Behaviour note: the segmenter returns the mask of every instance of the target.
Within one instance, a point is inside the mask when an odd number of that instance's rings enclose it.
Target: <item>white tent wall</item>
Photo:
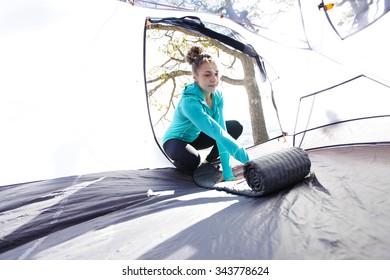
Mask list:
[[[302,110],[297,121],[297,132],[316,127],[324,126],[333,123],[361,118],[361,120],[323,128],[313,131],[306,135],[303,144],[299,135],[296,145],[302,145],[301,148],[309,148],[350,143],[366,143],[389,142],[390,117],[377,118],[368,120],[364,118],[390,115],[390,110],[387,105],[390,101],[390,81],[387,69],[390,62],[390,57],[387,50],[390,48],[390,44],[385,35],[390,24],[390,17],[389,12],[364,29],[343,39],[338,36],[331,27],[323,11],[319,12],[315,5],[304,0],[302,4],[302,11],[306,32],[311,48],[317,53],[341,66],[344,74],[351,75],[350,79],[364,74],[365,77],[354,79],[350,82],[302,101],[301,109],[313,112],[307,114],[308,118],[302,118]],[[312,93],[348,80],[347,75],[341,75],[329,79],[333,74],[331,69],[329,73],[322,76],[323,80],[332,81],[329,85],[313,90]],[[385,7],[385,1],[378,1],[377,13],[380,14]],[[331,10],[327,13],[336,13],[337,5]],[[312,104],[304,107],[304,102]],[[319,13],[321,16],[312,16]]]
[[[261,36],[255,42],[256,48],[270,65],[268,69],[273,83],[275,97],[284,130],[290,135],[295,132],[295,124],[300,97],[317,92],[344,82],[359,75],[366,75],[368,79],[362,78],[347,84],[337,90],[342,90],[341,95],[333,95],[333,100],[322,104],[317,103],[316,119],[312,119],[309,123],[317,122],[319,126],[328,124],[328,113],[334,111],[339,116],[348,115],[352,112],[357,112],[354,117],[364,117],[389,114],[390,110],[383,107],[389,102],[390,94],[390,81],[386,70],[390,62],[390,57],[386,52],[390,47],[390,43],[385,37],[390,21],[389,13],[384,16],[363,30],[346,38],[342,39],[334,32],[323,11],[318,9],[317,2],[303,0],[295,8],[302,8],[303,23],[310,48],[304,48],[297,43],[293,44],[291,40],[284,40],[281,35],[276,43]],[[371,123],[376,134],[371,134],[368,142],[383,141],[388,141],[389,137],[386,127],[390,126],[389,118]],[[336,144],[352,143],[353,139],[344,133]],[[310,119],[300,119],[299,126],[303,127],[307,125]],[[363,136],[367,131],[356,130],[356,134]],[[322,119],[326,119],[326,122],[318,123]],[[354,99],[359,96],[361,102]],[[307,144],[311,147],[317,143]],[[277,75],[271,74],[274,69]],[[344,99],[347,95],[351,99]],[[357,144],[361,140],[356,138]],[[304,108],[310,111],[311,107]],[[317,137],[322,137],[321,132]],[[296,21],[301,20],[297,16]],[[371,114],[366,114],[371,110]]]
[[[330,59],[342,65],[343,67],[352,69],[379,81],[390,87],[390,81],[387,69],[390,62],[390,58],[388,51],[390,47],[390,43],[386,36],[388,28],[390,25],[390,14],[388,13],[364,29],[342,40],[332,28],[327,19],[323,10],[318,10],[318,5],[321,1],[302,0],[301,5],[306,35],[312,49]],[[384,3],[389,0],[379,1],[383,4],[378,6],[378,9],[384,9]],[[338,10],[337,5],[332,10]],[[330,9],[329,13],[335,12]]]
[[[1,131],[0,152],[0,185],[8,184],[109,170],[129,169],[161,166],[169,163],[161,153],[155,144],[148,120],[145,94],[143,70],[143,29],[145,17],[140,10],[120,1],[23,1],[2,1],[0,5],[0,77],[0,127]]]

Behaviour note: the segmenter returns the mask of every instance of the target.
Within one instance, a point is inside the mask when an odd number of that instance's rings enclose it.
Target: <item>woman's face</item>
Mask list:
[[[216,89],[219,83],[219,72],[216,64],[212,61],[204,61],[199,67],[196,75],[194,75],[194,79],[197,83],[204,93],[210,94],[214,92]]]

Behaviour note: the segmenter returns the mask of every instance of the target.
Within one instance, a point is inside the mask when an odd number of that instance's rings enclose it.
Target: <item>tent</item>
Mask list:
[[[0,120],[1,137],[0,148],[0,214],[0,259],[325,259],[388,259],[390,245],[387,230],[390,224],[389,182],[390,130],[390,82],[387,73],[389,43],[385,36],[389,21],[389,1],[336,1],[334,6],[324,1],[291,1],[285,13],[271,13],[276,3],[268,0],[269,13],[261,15],[261,7],[234,0],[235,10],[213,8],[216,14],[208,13],[198,5],[175,7],[168,1],[67,1],[59,3],[41,1],[3,1],[0,5],[0,62],[1,83]],[[248,153],[260,155],[286,147],[295,146],[305,149],[309,154],[315,176],[277,194],[257,199],[199,188],[189,176],[177,172],[160,148],[157,132],[152,126],[145,81],[145,31],[148,20],[183,17],[225,28],[246,39],[244,45],[250,47],[262,58],[258,73],[266,73],[264,105],[270,131],[280,130],[269,141],[248,147]],[[255,20],[266,17],[279,18],[267,26]],[[245,9],[257,17],[245,17]]]

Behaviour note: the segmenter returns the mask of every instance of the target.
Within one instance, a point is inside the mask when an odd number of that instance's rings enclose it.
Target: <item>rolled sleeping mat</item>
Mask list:
[[[243,166],[244,173],[244,177],[246,180],[249,187],[253,190],[258,192],[262,195],[265,195],[273,193],[288,187],[291,187],[295,184],[303,180],[310,172],[311,166],[311,162],[307,153],[307,152],[300,148],[296,147],[293,147],[264,155],[249,161]]]

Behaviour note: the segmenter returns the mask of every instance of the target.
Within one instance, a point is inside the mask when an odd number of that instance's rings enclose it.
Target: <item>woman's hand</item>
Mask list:
[[[232,170],[235,175],[236,173],[236,176],[235,177],[227,181],[235,181],[239,180],[244,179],[243,172],[243,165],[241,164],[238,165],[233,167]],[[219,183],[225,181],[222,174],[220,179],[216,182]]]
[[[243,171],[243,167],[244,165],[243,164],[239,164],[239,165],[233,167],[232,170],[234,174],[240,173]]]
[[[245,176],[241,175],[236,177],[235,177],[232,179],[228,181],[237,181],[245,178],[243,177]],[[222,175],[220,179],[218,179],[217,183],[223,182],[225,181],[223,177]]]

